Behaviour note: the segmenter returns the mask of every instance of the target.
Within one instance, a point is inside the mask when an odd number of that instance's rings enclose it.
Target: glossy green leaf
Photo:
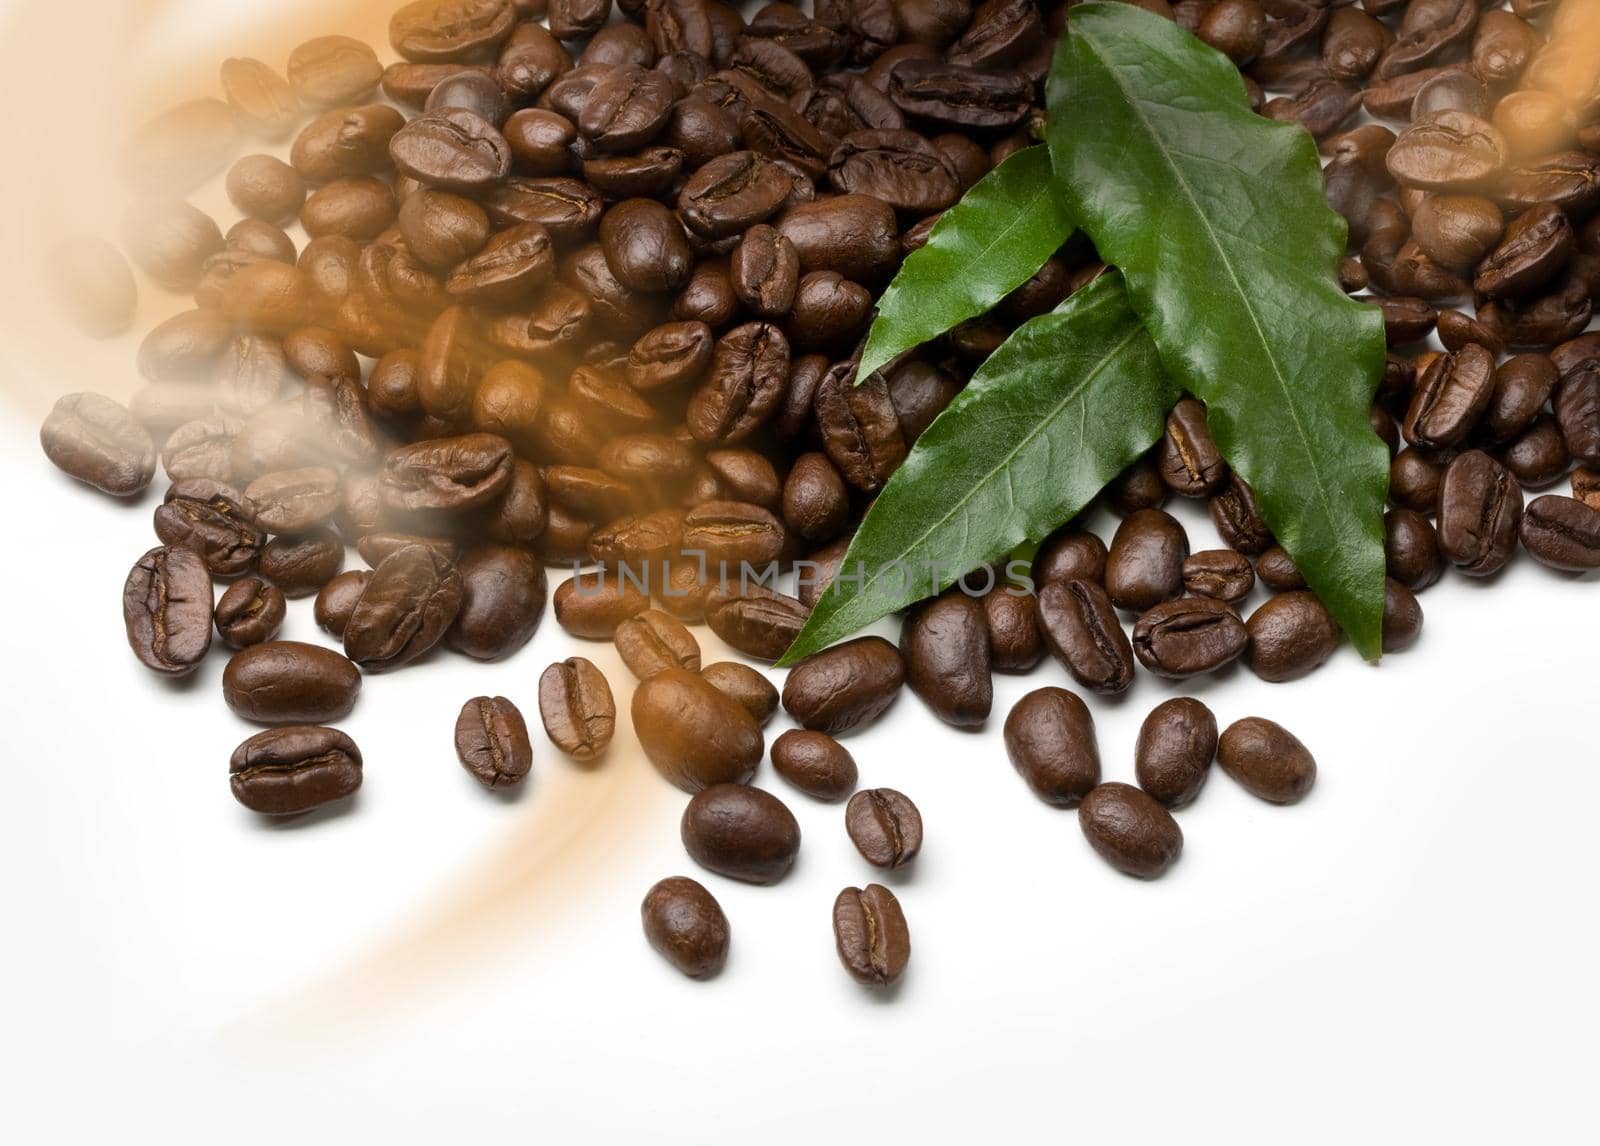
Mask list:
[[[1388,454],[1367,420],[1386,354],[1379,309],[1351,301],[1340,291],[1335,273],[1345,245],[1345,225],[1325,202],[1315,146],[1305,131],[1252,114],[1240,76],[1226,58],[1173,23],[1127,4],[1095,2],[1074,8],[1056,53],[1048,86],[1050,147],[1069,210],[1105,259],[1123,270],[1129,295],[1175,381],[1207,403],[1212,433],[1229,464],[1254,488],[1263,518],[1360,651],[1373,660],[1380,654],[1384,566],[1382,519],[1388,472]]]
[[[1086,506],[1111,479],[1146,452],[1162,434],[1165,416],[1181,394],[1162,369],[1153,344],[1130,307],[1120,277],[1111,272],[1072,296],[1052,313],[1027,321],[989,358],[970,383],[923,434],[905,462],[885,486],[857,532],[842,563],[840,579],[825,592],[782,664],[790,664],[847,636],[893,611],[945,589],[964,572],[1003,556],[1025,542],[1036,541]]]
[[[910,255],[880,300],[877,315],[869,334],[858,377],[864,379],[900,354],[949,331],[962,322],[984,314],[1010,292],[1033,276],[1072,233],[1073,225],[1063,208],[1046,148],[1039,145],[1014,153],[972,187],[959,203],[946,210],[934,227],[925,246]]]

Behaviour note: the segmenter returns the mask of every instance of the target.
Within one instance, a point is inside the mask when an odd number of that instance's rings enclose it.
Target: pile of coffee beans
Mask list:
[[[762,885],[783,879],[801,846],[797,820],[776,796],[752,787],[779,707],[796,723],[772,743],[773,771],[804,796],[846,803],[844,828],[868,864],[893,870],[913,861],[924,841],[921,814],[902,792],[865,788],[843,737],[881,717],[906,685],[939,719],[965,729],[988,721],[995,673],[1028,673],[1050,654],[1085,692],[1124,693],[1139,670],[1177,681],[1242,663],[1269,682],[1301,678],[1329,659],[1342,637],[1213,444],[1203,404],[1180,402],[1160,443],[1100,499],[1121,521],[1108,545],[1078,519],[1043,539],[1024,586],[988,569],[906,615],[899,645],[867,635],[808,658],[777,688],[744,663],[703,664],[695,624],[756,662],[781,656],[839,567],[852,530],[916,440],[1008,333],[1105,271],[1081,235],[987,314],[856,384],[857,354],[878,293],[943,212],[996,163],[1040,137],[1043,77],[1071,0],[816,0],[811,12],[777,1],[745,14],[717,0],[513,0],[419,0],[394,14],[387,66],[369,45],[338,35],[306,41],[284,63],[230,58],[220,69],[221,96],[177,106],[137,132],[123,160],[138,197],[125,218],[123,249],[88,239],[63,247],[55,269],[64,302],[87,334],[104,337],[132,322],[140,273],[194,303],[147,334],[137,355],[145,385],[126,406],[96,393],[63,397],[42,427],[44,452],[65,472],[118,498],[140,495],[161,467],[170,483],[123,594],[128,640],[140,662],[169,677],[193,672],[218,635],[231,650],[223,698],[244,720],[271,725],[234,751],[229,776],[239,802],[266,815],[298,814],[350,795],[362,782],[361,752],[333,723],[351,711],[366,676],[400,669],[441,646],[482,661],[507,657],[529,642],[549,601],[546,565],[578,570],[552,594],[556,622],[575,639],[611,641],[638,683],[629,703],[644,755],[691,798],[681,825],[686,851],[709,872]],[[1453,566],[1474,578],[1495,574],[1518,550],[1565,572],[1600,568],[1600,333],[1586,333],[1600,283],[1600,103],[1576,2],[1447,0],[1138,0],[1228,54],[1262,114],[1300,123],[1322,143],[1328,200],[1350,223],[1342,283],[1382,305],[1392,349],[1372,423],[1393,454],[1384,648],[1407,649],[1423,623],[1415,595]],[[1075,807],[1087,841],[1114,869],[1149,879],[1177,860],[1184,838],[1171,812],[1197,798],[1213,763],[1261,800],[1292,804],[1314,783],[1313,757],[1286,729],[1251,717],[1223,730],[1200,701],[1177,697],[1149,714],[1134,754],[1137,785],[1103,781],[1091,709],[1077,693],[1051,685],[1027,694],[1005,719],[1005,748],[1027,787],[1049,805]],[[641,908],[648,941],[685,975],[713,975],[726,960],[730,923],[705,886],[677,877],[652,887]],[[600,761],[616,732],[613,687],[585,657],[545,669],[536,694],[546,737],[575,761]],[[839,893],[832,920],[841,963],[862,984],[894,984],[910,958],[906,919],[893,893],[875,883]],[[506,697],[467,700],[454,731],[460,764],[486,788],[523,782],[535,756],[524,716]],[[1226,548],[1195,550],[1164,506],[1172,496],[1205,500]],[[308,597],[335,649],[276,640],[290,599]],[[239,220],[226,229],[181,196],[223,170]],[[718,570],[813,568],[793,595]],[[1572,474],[1572,494],[1522,498]],[[247,137],[288,151],[239,156]],[[1272,595],[1244,616],[1258,580]]]

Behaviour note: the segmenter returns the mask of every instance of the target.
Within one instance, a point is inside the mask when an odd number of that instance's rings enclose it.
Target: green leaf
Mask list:
[[[1316,150],[1309,134],[1251,113],[1240,75],[1227,59],[1171,22],[1126,4],[1094,2],[1074,8],[1054,60],[1048,86],[1050,150],[1071,212],[1104,259],[1122,269],[1133,306],[1143,319],[1172,378],[1208,404],[1211,430],[1225,458],[1254,489],[1261,513],[1308,581],[1365,657],[1380,655],[1384,565],[1382,518],[1389,460],[1367,417],[1386,357],[1381,312],[1348,299],[1337,286],[1336,268],[1345,246],[1345,225],[1325,202]]]
[[[1086,506],[1105,485],[1160,438],[1166,414],[1181,394],[1164,373],[1152,342],[1131,309],[1119,275],[1108,273],[1049,313],[1026,322],[989,358],[967,387],[930,426],[875,501],[843,559],[840,578],[820,598],[810,618],[780,664],[790,664],[837,641],[897,609],[943,590],[967,571],[1039,539]]]
[[[1062,206],[1046,148],[1040,145],[1013,154],[987,175],[941,216],[923,248],[911,254],[879,301],[878,314],[872,326],[857,377],[863,380],[900,354],[914,348],[985,312],[1038,271],[1074,230]]]

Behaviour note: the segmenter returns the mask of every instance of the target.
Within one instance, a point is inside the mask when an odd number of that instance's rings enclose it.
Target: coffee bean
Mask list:
[[[701,237],[716,240],[743,233],[747,229],[772,217],[783,207],[792,190],[792,182],[777,164],[751,151],[738,151],[710,160],[690,176],[679,193],[676,207],[686,226]]]
[[[1572,456],[1585,465],[1600,465],[1600,361],[1587,363],[1564,373],[1554,395],[1553,406],[1563,439]]]
[[[336,179],[315,191],[308,199],[300,214],[300,222],[312,239],[339,236],[362,242],[369,241],[379,236],[396,222],[398,208],[394,193],[387,183],[373,177]]]
[[[729,925],[720,905],[700,883],[686,877],[672,877],[656,883],[647,894],[641,906],[641,916],[646,937],[651,946],[678,970],[690,978],[703,979],[717,975],[725,965],[729,944]]]
[[[894,265],[899,256],[898,229],[892,207],[868,195],[849,194],[792,206],[777,219],[775,226],[795,246],[802,273],[831,270],[856,283],[878,282]]]
[[[621,622],[650,608],[650,598],[625,570],[604,569],[578,574],[557,588],[553,598],[555,618],[560,627],[571,635],[586,639],[611,640]]]
[[[242,649],[272,640],[278,633],[286,616],[286,603],[282,592],[257,577],[243,577],[229,586],[217,601],[214,611],[214,621],[218,635],[232,648]]]
[[[1032,597],[1013,586],[1002,583],[981,597],[989,638],[990,662],[994,671],[1012,673],[1029,673],[1044,656],[1045,647]]]
[[[703,668],[701,672],[706,681],[739,703],[764,727],[778,709],[780,700],[778,690],[760,673],[746,665],[736,662],[716,662]]]
[[[1409,649],[1419,639],[1423,620],[1422,609],[1411,590],[1393,578],[1387,576],[1385,583],[1384,611],[1382,626],[1382,648],[1385,653],[1397,653]]]
[[[290,53],[287,71],[288,81],[298,96],[307,103],[320,107],[349,106],[373,90],[382,78],[383,68],[372,49],[362,42],[344,36],[326,36],[304,42]]]
[[[921,816],[914,804],[900,792],[886,788],[858,791],[848,802],[845,815],[847,832],[860,854],[870,863],[881,868],[899,868],[914,859],[922,845],[923,829]]]
[[[1400,134],[1386,156],[1387,168],[1397,181],[1411,186],[1440,190],[1469,190],[1486,185],[1510,160],[1510,150],[1505,139],[1493,125],[1469,113],[1456,110],[1444,110],[1413,124]]]
[[[461,606],[463,594],[462,576],[451,562],[423,545],[408,545],[392,553],[378,565],[357,602],[344,631],[345,655],[369,671],[385,671],[400,668],[426,653],[443,638]]]
[[[453,62],[472,58],[496,47],[510,35],[517,22],[518,14],[510,0],[418,0],[402,7],[392,15],[389,25],[389,39],[394,48],[404,59],[415,62]]]
[[[1555,495],[1546,495],[1535,499],[1527,506],[1520,525],[1520,537],[1525,548],[1540,562],[1558,570],[1580,573],[1600,567],[1600,511],[1576,499]]]
[[[1478,424],[1492,400],[1495,386],[1494,356],[1480,345],[1468,344],[1459,352],[1436,358],[1419,380],[1403,426],[1405,438],[1410,444],[1430,449],[1446,448],[1461,442]]]
[[[274,538],[261,549],[257,567],[258,574],[281,590],[287,598],[298,598],[312,595],[342,571],[345,558],[345,546],[332,532],[324,529],[302,534]]]
[[[151,549],[137,562],[129,574],[123,589],[123,614],[129,645],[143,665],[166,676],[183,676],[195,670],[210,648],[213,614],[211,578],[199,553],[181,546]]]
[[[1295,591],[1275,595],[1255,610],[1246,624],[1249,638],[1248,660],[1251,668],[1261,679],[1274,682],[1293,680],[1308,674],[1327,660],[1338,646],[1340,633],[1331,615],[1315,594],[1308,591]]]
[[[641,681],[669,668],[678,668],[698,673],[701,666],[700,648],[694,637],[682,623],[660,610],[648,609],[621,622],[616,628],[614,640],[619,655],[630,671]]]
[[[1035,583],[1041,586],[1054,582],[1082,580],[1103,584],[1108,556],[1107,548],[1098,536],[1083,530],[1074,522],[1069,522],[1053,532],[1041,543],[1032,563],[1030,574]]]
[[[1446,469],[1438,493],[1438,541],[1445,558],[1469,576],[1487,577],[1499,571],[1513,554],[1523,510],[1522,494],[1513,476],[1483,451],[1473,450],[1460,455]]]
[[[1194,595],[1236,604],[1247,598],[1255,584],[1255,572],[1247,557],[1231,549],[1198,551],[1183,561],[1181,572],[1185,590]]]
[[[615,727],[615,705],[610,688],[603,674],[585,658],[570,658],[548,667],[541,676],[539,690],[541,719],[547,735],[564,753],[582,762],[590,762],[602,755],[611,742]]]
[[[256,523],[268,532],[280,534],[304,532],[328,522],[339,503],[339,473],[325,466],[273,472],[258,478],[245,488],[244,495],[254,510]]]
[[[907,621],[901,633],[901,651],[907,667],[907,679],[913,691],[946,723],[959,727],[978,727],[987,719],[992,703],[989,636],[984,608],[977,599],[954,590],[918,608]]]
[[[1385,517],[1386,540],[1385,545],[1387,573],[1412,591],[1419,591],[1437,582],[1445,566],[1434,527],[1421,513],[1407,509],[1393,509]]]
[[[1105,575],[1105,591],[1116,606],[1142,612],[1182,593],[1182,563],[1189,554],[1188,540],[1181,524],[1160,509],[1140,509],[1125,519],[1118,528],[1109,551]]]
[[[1081,685],[1099,693],[1118,694],[1132,685],[1134,670],[1134,652],[1108,595],[1098,584],[1085,580],[1046,583],[1039,591],[1037,604],[1040,626],[1051,652]]]
[[[633,722],[646,756],[669,781],[686,791],[697,791],[715,784],[746,782],[753,774],[762,754],[763,742],[760,726],[744,707],[703,680],[699,675],[683,669],[667,669],[642,682],[632,701]]]
[[[577,119],[577,126],[582,136],[598,151],[609,154],[635,151],[653,141],[664,128],[673,103],[672,82],[660,72],[631,65],[607,70],[594,86]]]
[[[768,323],[749,323],[734,329],[716,341],[708,375],[691,397],[684,421],[696,441],[721,445],[732,445],[749,437],[773,415],[781,398],[789,368],[789,347],[780,329]]]
[[[1204,597],[1195,597],[1164,602],[1145,612],[1134,627],[1132,644],[1134,652],[1145,667],[1160,676],[1177,679],[1217,670],[1230,663],[1244,652],[1250,638],[1245,625],[1226,602]]]
[[[102,395],[87,392],[66,395],[57,401],[40,429],[40,440],[47,457],[66,474],[115,496],[128,497],[142,492],[153,478],[157,451],[149,433],[125,407]]]
[[[404,511],[430,510],[457,512],[482,507],[504,491],[512,475],[512,450],[509,442],[495,434],[474,433],[456,437],[427,440],[393,450],[384,461],[383,498],[392,509]]]
[[[783,707],[803,728],[839,735],[875,721],[892,704],[905,680],[905,665],[898,650],[882,638],[869,636],[847,641],[802,660],[790,672],[782,692]]]
[[[683,843],[690,856],[704,868],[733,879],[760,884],[772,884],[783,878],[792,866],[801,844],[799,824],[780,800],[766,792],[737,783],[716,783],[696,793],[684,811],[680,827]]]
[[[180,200],[156,199],[139,202],[129,209],[122,222],[123,245],[133,262],[161,285],[176,291],[190,291],[198,284],[206,260],[224,248],[224,238],[215,221],[208,215]]]
[[[1573,498],[1595,509],[1600,511],[1600,472],[1588,469],[1581,468],[1574,471],[1572,478]]]
[[[1227,467],[1211,438],[1203,405],[1193,398],[1184,398],[1168,415],[1165,434],[1158,448],[1158,465],[1162,478],[1174,492],[1187,497],[1203,497],[1215,493],[1227,476]]]
[[[318,626],[336,638],[342,639],[350,617],[371,576],[368,570],[352,570],[340,574],[326,583],[318,593],[314,605],[314,620]],[[219,601],[219,615],[222,606]]]
[[[479,697],[468,701],[462,708],[455,725],[455,748],[462,766],[485,788],[494,789],[517,785],[527,777],[533,766],[533,751],[523,716],[513,703],[503,697]]]
[[[1092,848],[1113,867],[1127,875],[1149,880],[1161,876],[1179,857],[1183,844],[1182,831],[1167,809],[1148,793],[1125,783],[1112,782],[1099,785],[1085,796],[1078,810],[1079,824]]]
[[[1316,777],[1316,762],[1301,742],[1281,726],[1271,721],[1252,717],[1237,721],[1223,732],[1219,741],[1218,760],[1223,770],[1250,793],[1271,803],[1292,804],[1303,798],[1313,785]]]
[[[1489,435],[1497,442],[1509,441],[1530,427],[1553,392],[1559,379],[1558,371],[1549,357],[1542,354],[1521,354],[1508,359],[1495,370],[1493,393],[1482,423]]]
[[[786,781],[806,794],[818,799],[832,802],[843,799],[855,790],[858,779],[857,765],[848,750],[830,735],[815,731],[791,729],[780,735],[772,744],[771,755],[775,771]]]
[[[1224,543],[1236,551],[1251,556],[1259,555],[1273,544],[1272,534],[1256,507],[1253,490],[1236,475],[1232,475],[1226,485],[1210,501],[1210,515]]]
[[[1256,570],[1259,580],[1271,590],[1282,592],[1307,588],[1304,577],[1290,555],[1280,546],[1274,545],[1258,557]]]
[[[1014,707],[1005,722],[1004,739],[1010,761],[1038,798],[1053,806],[1066,807],[1077,803],[1100,782],[1101,766],[1092,715],[1081,699],[1067,690],[1050,686],[1027,693]]]
[[[257,59],[245,57],[225,59],[220,68],[220,83],[227,102],[240,126],[252,134],[267,140],[280,140],[291,130],[301,115],[298,97],[287,81],[268,65]]]
[[[323,647],[292,641],[271,641],[238,652],[225,667],[222,681],[224,698],[231,710],[244,719],[271,724],[308,724],[339,720],[352,710],[361,687],[361,676],[352,660]]]
[[[727,590],[715,583],[706,593],[705,602],[706,622],[720,639],[739,652],[754,659],[770,662],[778,660],[794,642],[811,612],[795,598],[766,589],[752,582],[740,589],[738,577],[730,576]]]
[[[787,533],[782,523],[768,510],[755,504],[734,501],[712,500],[696,506],[683,518],[682,542],[685,552],[703,554],[709,570],[724,576],[736,576],[745,565],[757,571],[776,561],[786,548]]]
[[[535,555],[522,548],[510,545],[485,543],[466,550],[455,565],[461,581],[461,605],[443,639],[448,647],[479,660],[499,660],[524,647],[533,637],[541,622],[548,595],[544,567]]]
[[[910,938],[904,915],[897,899],[889,889],[877,884],[870,884],[864,889],[846,888],[837,896],[833,910],[833,924],[837,950],[842,964],[857,982],[868,987],[891,987],[903,976],[910,956]]]
[[[828,178],[834,189],[843,194],[863,194],[872,196],[901,211],[925,214],[943,210],[953,205],[962,193],[956,174],[942,152],[927,139],[909,130],[870,130],[851,133],[843,138],[828,160]]]
[[[232,340],[232,327],[219,313],[209,310],[192,310],[179,313],[152,329],[140,345],[137,360],[139,374],[153,382],[189,382],[208,381]]]
[[[758,224],[747,231],[730,257],[730,270],[735,294],[750,312],[763,318],[776,319],[788,314],[795,301],[799,284],[799,257],[791,242],[771,225]]]
[[[650,292],[674,291],[686,283],[693,266],[693,255],[680,220],[667,208],[654,200],[636,198],[626,200],[611,208],[600,221],[599,239],[607,265],[620,283],[631,290]]]
[[[240,159],[230,168],[226,182],[226,190],[230,201],[246,216],[274,224],[282,224],[297,217],[307,197],[306,178],[293,167],[270,155],[252,155]]]
[[[1391,465],[1390,486],[1390,500],[1395,505],[1418,512],[1431,514],[1437,510],[1438,494],[1444,471],[1444,465],[1437,461],[1431,451],[1424,451],[1408,446],[1397,454]]]
[[[1499,456],[1502,463],[1524,488],[1537,489],[1551,485],[1567,474],[1573,462],[1556,422],[1547,415],[1540,415],[1528,429],[1504,447]]]
[[[1168,808],[1180,807],[1193,801],[1205,783],[1218,746],[1218,727],[1214,716],[1204,704],[1194,698],[1180,697],[1163,702],[1151,712],[1142,725],[1135,754],[1136,777],[1141,788]]]
[[[230,760],[230,785],[235,798],[249,810],[268,815],[298,815],[349,796],[361,786],[363,757],[353,740],[336,729],[305,725],[268,729],[249,738],[234,751]]]

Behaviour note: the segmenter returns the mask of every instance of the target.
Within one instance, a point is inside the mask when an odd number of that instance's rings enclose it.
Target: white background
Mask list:
[[[1181,820],[1187,842],[1181,863],[1151,885],[1121,877],[1092,855],[1075,819],[1034,799],[1006,762],[999,725],[1024,690],[1071,681],[1051,662],[1027,678],[997,678],[995,716],[979,734],[944,728],[908,693],[879,725],[848,740],[866,785],[899,787],[921,806],[928,835],[922,856],[891,884],[914,934],[911,968],[898,991],[874,995],[847,978],[832,949],[829,909],[838,889],[877,878],[845,838],[841,806],[819,804],[760,774],[802,821],[800,863],[778,887],[751,888],[696,870],[677,838],[683,797],[639,758],[625,719],[610,757],[584,771],[538,737],[534,778],[509,799],[482,792],[453,759],[451,725],[468,696],[504,693],[535,717],[537,676],[548,662],[580,652],[606,668],[625,712],[630,685],[608,647],[573,641],[548,621],[530,648],[488,667],[443,652],[402,673],[370,679],[346,728],[365,750],[367,783],[351,806],[278,825],[250,816],[228,793],[227,755],[250,732],[220,703],[221,650],[188,682],[163,683],[135,663],[121,635],[119,592],[128,565],[148,547],[161,482],[135,505],[118,504],[56,473],[36,446],[37,397],[87,387],[126,392],[132,371],[108,380],[68,357],[43,356],[12,334],[0,347],[12,400],[0,436],[8,557],[0,566],[6,783],[0,845],[8,936],[0,952],[0,1124],[12,1141],[283,1141],[285,1137],[431,1142],[480,1132],[555,1143],[594,1140],[803,1142],[894,1127],[941,1142],[1007,1135],[1097,1142],[1170,1136],[1203,1141],[1570,1140],[1593,1131],[1596,927],[1593,923],[1600,587],[1519,561],[1492,586],[1453,577],[1423,596],[1428,622],[1419,649],[1369,668],[1347,648],[1311,679],[1274,687],[1238,670],[1192,686],[1224,722],[1253,713],[1281,721],[1309,744],[1321,765],[1317,788],[1296,808],[1265,806],[1218,773]],[[687,982],[646,947],[638,900],[669,873],[700,877],[726,907],[735,937],[728,970],[712,983]],[[1108,779],[1132,780],[1131,747],[1144,714],[1176,689],[1144,676],[1121,702],[1092,699]],[[297,602],[284,636],[326,641]],[[1195,549],[1216,543],[1208,522],[1183,505]],[[134,337],[94,352],[130,363]],[[727,654],[702,628],[707,662]]]

